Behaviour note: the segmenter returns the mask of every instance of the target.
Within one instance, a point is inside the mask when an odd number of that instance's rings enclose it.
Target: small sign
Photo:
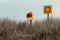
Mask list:
[[[43,7],[44,9],[44,14],[51,14],[52,12],[52,5],[48,5]]]
[[[26,14],[26,18],[28,21],[33,20],[33,16],[32,12],[28,12],[30,13]]]

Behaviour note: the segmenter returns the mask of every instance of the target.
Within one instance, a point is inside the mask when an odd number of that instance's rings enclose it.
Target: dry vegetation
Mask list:
[[[20,22],[22,21],[18,22],[14,21],[15,20],[5,19],[0,19],[0,40],[50,40],[48,39],[53,40],[60,40],[60,19],[50,19],[49,23],[49,27],[47,26],[48,24],[47,25],[47,20],[37,21],[33,22],[31,29],[29,26],[29,22]]]

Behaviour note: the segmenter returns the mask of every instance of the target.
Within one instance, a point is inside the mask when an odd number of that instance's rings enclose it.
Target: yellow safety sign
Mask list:
[[[52,12],[52,5],[46,5],[48,6],[43,6],[43,10],[44,8],[43,12],[44,10],[44,14],[51,14]]]

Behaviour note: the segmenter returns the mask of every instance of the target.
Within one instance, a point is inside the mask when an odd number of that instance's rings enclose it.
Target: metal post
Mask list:
[[[32,20],[30,20],[30,29],[32,26]]]
[[[49,26],[49,14],[47,14],[47,18],[48,24]]]
[[[49,40],[52,40],[50,39],[51,37],[51,33],[49,21],[49,14],[47,14],[47,22],[48,28],[49,32],[48,30],[49,34]]]
[[[49,23],[49,14],[47,14],[47,24],[48,30],[50,30]]]

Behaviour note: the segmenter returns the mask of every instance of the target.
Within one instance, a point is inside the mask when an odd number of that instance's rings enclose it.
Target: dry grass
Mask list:
[[[50,19],[49,23],[49,27],[48,28],[47,20],[40,21],[36,21],[33,23],[31,29],[29,26],[29,22],[18,22],[18,24],[15,20],[5,19],[0,19],[0,40],[50,40],[48,39],[53,40],[60,40],[60,19]]]

